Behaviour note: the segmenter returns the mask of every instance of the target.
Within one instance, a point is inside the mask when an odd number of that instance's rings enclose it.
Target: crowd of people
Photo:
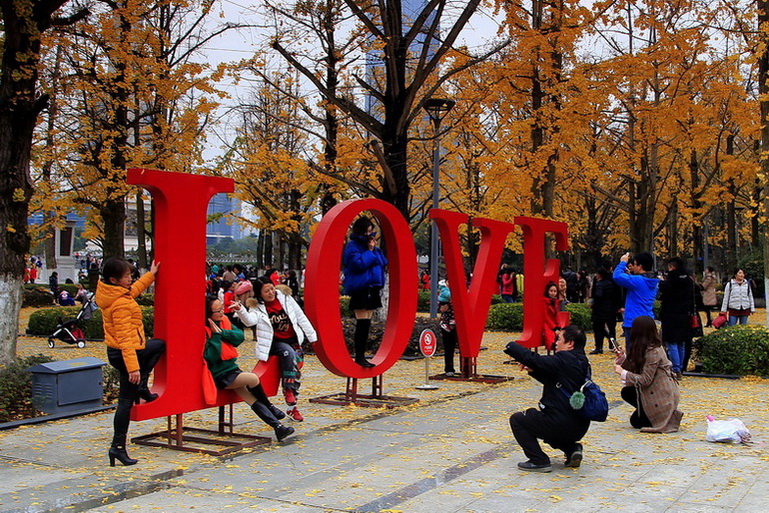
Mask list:
[[[579,443],[590,425],[571,404],[571,395],[592,378],[590,364],[585,351],[586,336],[579,327],[573,325],[564,327],[557,326],[557,313],[571,298],[589,303],[592,310],[592,326],[595,336],[595,348],[589,354],[603,354],[605,340],[609,340],[614,358],[614,369],[622,385],[620,397],[634,408],[628,422],[632,427],[648,433],[670,433],[678,431],[684,413],[679,408],[680,397],[679,383],[688,365],[693,337],[700,325],[699,311],[706,311],[708,326],[713,322],[709,313],[718,308],[716,289],[718,280],[713,268],[708,266],[700,279],[695,278],[679,257],[667,258],[664,272],[654,272],[654,256],[647,252],[625,253],[613,269],[600,269],[570,294],[567,275],[547,284],[544,295],[545,326],[543,334],[543,345],[554,352],[542,355],[511,342],[504,351],[544,387],[538,407],[515,413],[510,418],[511,431],[528,459],[518,464],[520,470],[542,472],[552,471],[551,459],[540,447],[539,440],[564,453],[566,467],[579,467],[583,457],[583,446]],[[725,285],[719,315],[728,318],[728,324],[747,323],[748,316],[755,311],[753,288],[743,269],[735,269],[732,278]],[[616,341],[616,322],[622,322],[624,345]],[[654,307],[656,299],[660,302],[657,320]],[[581,283],[583,276],[577,273],[576,284]]]

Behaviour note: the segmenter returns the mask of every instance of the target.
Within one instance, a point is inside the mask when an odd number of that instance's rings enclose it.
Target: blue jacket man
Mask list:
[[[615,283],[627,289],[623,326],[623,332],[626,343],[626,351],[629,355],[630,345],[629,336],[633,321],[636,317],[644,315],[654,318],[653,308],[659,284],[659,279],[655,277],[652,271],[653,263],[653,256],[646,251],[635,255],[631,260],[629,252],[622,256],[620,262],[614,270],[613,277]]]

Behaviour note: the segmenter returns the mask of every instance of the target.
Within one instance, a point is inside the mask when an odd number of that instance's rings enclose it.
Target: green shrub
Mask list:
[[[36,413],[32,403],[32,375],[27,369],[32,366],[39,364],[53,361],[50,357],[39,354],[34,356],[18,359],[0,370],[0,422],[6,422],[25,418],[34,417]]]
[[[570,314],[570,322],[580,327],[583,331],[587,332],[592,331],[592,310],[589,305],[582,303],[568,303],[566,309]]]
[[[137,303],[142,306],[154,306],[154,294],[144,292],[143,294],[136,298]]]
[[[103,389],[104,387],[103,403],[108,405],[116,402],[119,394],[120,378],[119,371],[110,365],[110,364],[102,366],[103,376]]]
[[[496,331],[521,331],[523,327],[523,305],[520,303],[500,303],[491,305],[486,325],[488,329]],[[577,325],[586,332],[592,330],[591,314],[591,310],[588,305],[580,303],[569,303],[566,308],[571,317],[571,323]]]
[[[31,314],[27,330],[27,334],[35,336],[40,336],[47,337],[55,330],[58,323],[75,317],[81,307],[53,307],[36,311]],[[104,339],[101,310],[94,311],[91,319],[86,321],[81,320],[78,325],[85,333],[87,339]],[[146,336],[148,337],[152,336],[154,329],[154,309],[151,307],[142,307],[143,322]]]
[[[410,357],[421,355],[418,342],[421,332],[427,328],[432,329],[437,336],[437,351],[442,353],[443,349],[440,329],[437,322],[432,321],[428,318],[424,317],[417,317],[414,322],[412,333],[407,346],[404,350],[403,356]],[[383,337],[386,323],[375,320],[372,322],[369,334],[369,353],[376,353]],[[350,354],[354,354],[354,334],[356,327],[355,319],[343,319],[342,325],[347,347]]]
[[[38,285],[25,285],[22,291],[22,307],[46,307],[55,305],[54,299],[52,294],[48,288]]]
[[[430,312],[430,306],[431,294],[429,290],[420,289],[418,292],[418,299],[417,312]]]
[[[350,298],[351,297],[342,295],[341,297],[340,295],[340,309],[342,318],[346,317],[352,314],[349,309]]]
[[[55,307],[38,310],[32,313],[30,317],[27,329],[27,334],[35,336],[47,336],[54,331],[58,323],[69,318],[74,318],[79,310],[79,307]]]
[[[429,290],[420,289],[418,293],[418,302],[417,311],[426,313],[430,311],[430,306],[431,294]],[[491,303],[492,305],[504,302],[499,294],[495,294],[492,296]]]
[[[763,326],[755,325],[735,325],[712,332],[698,339],[694,345],[696,359],[701,363],[704,372],[716,374],[749,375],[769,376],[769,330]]]
[[[77,293],[78,288],[76,284],[73,284],[59,283],[59,287],[60,291],[65,290],[68,292],[70,296],[74,298]]]
[[[490,306],[486,327],[491,330],[498,331],[521,331],[523,319],[523,305],[520,303],[501,303]]]

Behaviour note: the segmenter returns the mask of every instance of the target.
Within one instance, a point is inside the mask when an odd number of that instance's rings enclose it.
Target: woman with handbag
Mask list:
[[[643,432],[656,433],[668,433],[678,431],[683,414],[678,408],[680,397],[678,384],[673,375],[670,362],[662,345],[654,319],[647,316],[639,316],[634,319],[630,334],[630,353],[626,356],[621,348],[616,349],[615,371],[619,376],[624,386],[621,393],[623,399],[636,408],[630,418],[630,424]]]
[[[732,326],[736,324],[747,324],[749,315],[755,312],[754,300],[750,284],[745,277],[745,273],[743,269],[736,269],[733,277],[726,286],[724,292],[724,297],[721,309],[721,315],[728,315],[728,325]]]

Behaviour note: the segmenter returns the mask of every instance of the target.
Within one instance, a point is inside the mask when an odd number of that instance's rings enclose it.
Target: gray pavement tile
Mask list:
[[[691,504],[679,501],[671,505],[666,511],[670,513],[713,513],[736,512],[753,512],[760,511],[766,508],[750,509],[735,508],[714,504]]]

